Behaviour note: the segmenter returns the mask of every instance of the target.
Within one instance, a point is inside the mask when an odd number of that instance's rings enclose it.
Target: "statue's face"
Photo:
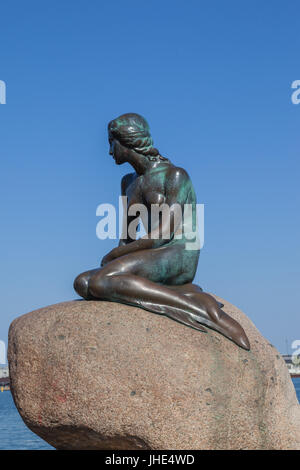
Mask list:
[[[126,154],[126,150],[125,147],[120,144],[119,141],[111,136],[109,136],[109,143],[110,145],[109,154],[112,155],[117,165],[121,165],[127,161],[125,158]]]

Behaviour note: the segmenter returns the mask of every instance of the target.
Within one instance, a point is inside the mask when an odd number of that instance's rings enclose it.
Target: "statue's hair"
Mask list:
[[[159,156],[159,150],[153,147],[153,140],[151,136],[149,126],[146,120],[141,115],[134,113],[128,113],[122,115],[115,119],[109,122],[108,127],[109,134],[110,134],[126,147],[148,157],[154,157]]]

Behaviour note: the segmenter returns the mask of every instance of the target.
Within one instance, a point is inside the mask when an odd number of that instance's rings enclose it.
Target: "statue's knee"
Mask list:
[[[81,274],[77,276],[74,281],[74,288],[77,293],[82,297],[86,299],[89,297],[89,285],[87,276],[83,274]]]
[[[99,298],[104,297],[107,286],[106,287],[107,282],[105,280],[105,276],[101,275],[97,275],[93,277],[92,277],[89,282],[88,290],[91,295],[97,298]]]

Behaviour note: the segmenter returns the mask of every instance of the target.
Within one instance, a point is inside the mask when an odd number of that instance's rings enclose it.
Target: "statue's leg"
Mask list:
[[[174,278],[173,253],[161,250],[145,250],[124,256],[109,263],[90,276],[88,292],[95,298],[135,305],[156,313],[164,314],[193,328],[203,330],[200,324],[213,328],[232,340],[245,349],[249,349],[249,343],[242,327],[234,320],[221,312],[217,303],[213,297],[208,301],[208,297],[203,297],[203,303],[178,291],[159,283],[165,280],[169,271]],[[181,274],[180,263],[176,263]]]
[[[89,283],[89,291],[92,296],[100,299],[124,303],[130,305],[134,305],[156,313],[163,314],[171,317],[198,330],[205,331],[198,322],[203,319],[202,324],[205,324],[205,319],[209,318],[208,314],[196,307],[190,299],[181,294],[176,293],[164,286],[137,275],[128,273],[120,273],[108,274],[103,270],[92,277]]]
[[[220,326],[222,326],[226,329],[228,324],[230,325],[233,320],[227,313],[220,309],[225,305],[215,300],[214,297],[207,293],[203,292],[201,287],[195,284],[189,283],[184,285],[178,286],[167,286],[172,290],[177,291],[183,294],[188,297],[192,298],[201,308],[206,308],[213,320]],[[218,309],[217,310],[216,305],[218,305]]]
[[[219,308],[225,307],[223,306],[225,305],[215,299],[210,295],[205,292],[204,293],[202,288],[196,284],[192,284],[190,281],[190,283],[182,285],[183,286],[168,286],[170,290],[171,289],[176,290],[183,293],[185,295],[189,297],[193,297],[196,301],[200,302],[200,304],[204,302],[209,299],[209,300],[213,299],[218,304]],[[197,295],[200,294],[199,296]]]
[[[206,304],[212,304],[212,306],[216,303],[220,309],[225,305],[217,301],[214,297],[207,293],[203,292],[202,288],[196,284],[189,283],[179,286],[175,286],[169,285],[168,287],[173,290],[177,291],[193,299],[201,305]],[[218,316],[211,318],[214,320],[219,320],[218,310],[214,308],[210,309]]]

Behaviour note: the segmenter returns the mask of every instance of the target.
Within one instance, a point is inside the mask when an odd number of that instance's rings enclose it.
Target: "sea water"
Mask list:
[[[5,391],[0,394],[0,450],[11,450],[15,449],[24,450],[49,450],[53,448],[29,430],[22,420],[15,406],[10,391]],[[300,404],[300,378],[295,378],[293,381],[299,402]]]
[[[0,450],[35,450],[54,449],[52,447],[27,428],[17,410],[14,404],[11,393],[8,391],[3,391],[0,395]]]
[[[292,379],[293,382],[296,390],[296,393],[298,398],[299,404],[300,402],[300,377]]]

